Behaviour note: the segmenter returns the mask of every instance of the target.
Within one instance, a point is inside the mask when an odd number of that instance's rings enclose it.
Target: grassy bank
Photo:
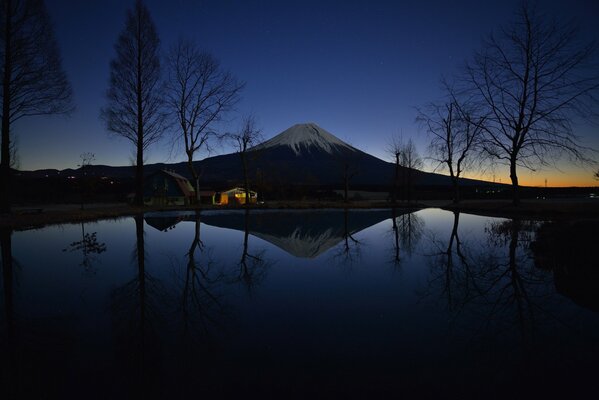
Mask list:
[[[6,215],[0,215],[0,228],[6,228],[20,230],[39,228],[47,225],[65,223],[76,223],[92,221],[100,219],[107,219],[131,216],[147,212],[174,211],[219,210],[227,210],[244,209],[244,206],[234,205],[223,206],[209,205],[204,205],[200,207],[180,206],[158,206],[135,207],[123,203],[106,205],[89,206],[84,210],[80,210],[78,205],[44,205],[25,207],[15,207],[13,213]],[[391,208],[388,202],[365,201],[351,202],[347,203],[333,202],[286,201],[284,202],[270,202],[259,205],[252,205],[250,209],[305,209],[341,209],[345,208],[360,209]],[[420,204],[400,204],[398,208],[425,208]]]
[[[520,205],[516,207],[508,200],[477,200],[465,201],[456,205],[451,203],[440,206],[441,208],[450,211],[458,211],[473,214],[493,217],[516,218],[550,220],[592,218],[599,218],[599,199],[544,199],[540,200],[522,200]]]
[[[47,225],[65,223],[75,223],[130,216],[146,212],[173,211],[222,210],[244,209],[242,206],[226,206],[204,205],[200,208],[181,206],[157,207],[153,206],[143,207],[134,207],[124,203],[112,204],[89,205],[85,210],[80,210],[78,205],[44,205],[33,207],[16,207],[11,215],[0,215],[0,228],[5,228],[21,230],[42,227]],[[419,209],[424,208],[437,207],[447,210],[494,217],[536,219],[570,219],[599,218],[599,199],[565,200],[523,200],[520,206],[514,207],[510,201],[482,200],[464,201],[457,206],[447,201],[440,201],[423,203],[398,204],[397,208]],[[345,203],[340,202],[280,201],[257,205],[253,205],[250,209],[296,209],[300,210],[317,209],[341,209],[345,208],[362,209],[391,208],[391,204],[384,201],[360,201]]]

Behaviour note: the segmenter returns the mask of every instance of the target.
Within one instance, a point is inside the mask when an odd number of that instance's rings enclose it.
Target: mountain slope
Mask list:
[[[355,148],[313,123],[294,125],[280,134],[248,151],[248,172],[252,180],[263,178],[273,183],[287,183],[310,185],[339,185],[343,183],[343,178],[346,167],[348,174],[352,177],[350,181],[352,185],[388,186],[392,183],[395,172],[394,165]],[[242,178],[241,157],[234,153],[209,158],[199,162],[198,167],[202,170],[204,182],[241,182]],[[415,185],[451,185],[449,176],[419,171],[413,171]],[[464,179],[463,184],[480,184],[482,182]]]
[[[349,145],[314,123],[295,125],[261,144],[250,149],[247,154],[249,179],[253,182],[258,181],[272,185],[324,185],[341,187],[345,173],[351,176],[350,185],[388,186],[392,184],[395,173],[395,166]],[[223,187],[240,184],[243,180],[241,158],[237,152],[208,158],[194,163],[196,170],[200,172],[202,185]],[[87,172],[92,175],[119,178],[129,178],[133,176],[133,167],[114,167],[97,165],[88,167]],[[451,185],[450,178],[444,175],[419,171],[412,171],[415,185],[446,186]],[[190,176],[186,162],[171,164],[150,164],[144,166],[145,175],[150,174],[160,169],[169,169],[184,176]],[[73,175],[78,176],[81,170],[70,170],[17,171],[21,177],[36,177]],[[490,183],[462,178],[462,185],[477,185]]]

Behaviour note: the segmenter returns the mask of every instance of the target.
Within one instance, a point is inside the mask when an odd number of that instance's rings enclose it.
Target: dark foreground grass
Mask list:
[[[510,200],[468,200],[458,204],[447,204],[442,206],[443,209],[451,211],[457,211],[479,215],[495,217],[550,220],[572,219],[599,218],[599,199],[592,199],[554,199],[522,200],[519,206],[514,206]]]
[[[511,218],[536,219],[546,220],[599,218],[599,199],[560,199],[556,200],[523,200],[517,208],[510,201],[488,200],[467,200],[456,205],[449,202],[439,202],[426,204],[416,203],[401,203],[396,205],[397,208],[421,209],[434,206],[450,211],[457,211],[485,216]],[[234,205],[227,206],[205,205],[199,207],[179,206],[158,207],[154,206],[136,207],[124,203],[120,204],[103,205],[95,207],[91,206],[84,210],[80,210],[78,205],[63,205],[59,206],[43,205],[25,208],[17,208],[10,214],[0,215],[0,228],[4,228],[21,230],[42,227],[47,225],[65,223],[77,223],[97,220],[123,217],[141,214],[146,212],[169,211],[189,211],[233,209],[244,209],[244,206]],[[341,209],[345,208],[360,209],[369,209],[392,208],[392,203],[381,201],[331,202],[307,201],[274,201],[268,203],[250,206],[250,209],[295,209],[299,210],[318,209]]]
[[[77,205],[62,205],[58,206],[40,205],[28,207],[18,207],[10,214],[0,215],[0,228],[6,228],[20,230],[38,228],[48,225],[66,223],[76,223],[138,215],[148,212],[171,211],[192,211],[245,209],[245,206],[235,205],[220,206],[214,205],[204,205],[200,207],[180,206],[152,206],[136,207],[124,204],[103,205],[99,207],[90,207],[81,211]],[[391,208],[390,204],[386,202],[363,201],[355,202],[321,202],[299,201],[287,201],[283,202],[269,202],[264,204],[252,205],[248,208],[256,210],[271,209],[341,209],[345,208],[360,209],[368,209]],[[420,209],[426,206],[414,203],[405,203],[396,207],[400,208]]]

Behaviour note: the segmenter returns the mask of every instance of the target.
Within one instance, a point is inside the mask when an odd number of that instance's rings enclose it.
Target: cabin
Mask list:
[[[214,204],[222,205],[233,204],[246,204],[246,194],[244,189],[239,187],[234,188],[227,191],[217,192],[214,196]],[[249,190],[249,204],[257,204],[257,192]]]
[[[161,206],[168,205],[188,205],[194,202],[195,196],[195,191],[189,181],[184,177],[174,172],[166,170],[160,170],[144,178],[144,204],[149,205],[157,205]]]
[[[216,196],[215,198],[216,193],[214,190],[204,189],[200,188],[200,189],[199,193],[200,203],[205,204],[216,204],[215,201]]]

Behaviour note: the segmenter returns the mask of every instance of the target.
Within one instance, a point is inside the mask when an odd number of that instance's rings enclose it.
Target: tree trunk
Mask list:
[[[138,277],[140,310],[140,336],[142,360],[145,346],[145,332],[146,310],[146,303],[145,260],[144,233],[144,224],[143,215],[138,215],[135,217],[136,231],[136,255],[138,266]]]
[[[134,204],[137,206],[144,206],[143,197],[143,144],[142,146],[143,138],[139,135],[137,146],[137,156],[135,174],[135,193]]]
[[[395,207],[393,207],[392,210],[392,228],[394,235],[394,259],[397,264],[401,263],[400,262],[400,242],[399,231],[396,218],[397,218],[397,211]]]
[[[517,174],[516,167],[516,158],[514,157],[513,156],[510,162],[510,176],[512,184],[512,192],[513,196],[512,198],[512,202],[514,206],[518,206],[520,204],[519,191],[519,187]]]
[[[11,13],[12,5],[10,0],[7,0],[4,5],[5,9],[5,13],[4,52],[3,97],[2,112],[2,123],[0,160],[0,213],[9,213],[11,210],[11,194],[10,180],[11,176],[10,145],[10,104],[11,100],[10,91],[10,86],[12,71],[12,42],[11,34],[12,28]]]
[[[399,188],[398,189],[399,183],[399,169],[400,171],[399,162],[399,154],[395,154],[395,176],[393,186],[392,201],[395,205],[397,201]]]
[[[243,151],[239,154],[241,155],[243,174],[244,179],[245,201],[245,206],[249,206],[250,202],[250,193],[248,177],[247,172],[247,163],[246,158],[245,151]]]
[[[195,202],[200,205],[200,198],[199,179],[199,175],[195,170],[194,166],[193,165],[193,153],[188,151],[187,153],[188,157],[188,168],[191,174],[193,181],[195,184]]]
[[[142,84],[142,52],[141,29],[141,13],[138,12],[137,51],[137,72],[136,100],[137,110],[137,158],[135,183],[136,189],[134,204],[138,206],[143,206],[143,144],[144,134],[143,125]]]
[[[348,203],[348,198],[349,180],[349,175],[348,177],[349,171],[348,172],[349,167],[346,163],[344,171],[344,202],[347,203]]]
[[[453,202],[454,204],[458,204],[460,201],[460,195],[458,179],[457,177],[452,177],[453,193]]]

